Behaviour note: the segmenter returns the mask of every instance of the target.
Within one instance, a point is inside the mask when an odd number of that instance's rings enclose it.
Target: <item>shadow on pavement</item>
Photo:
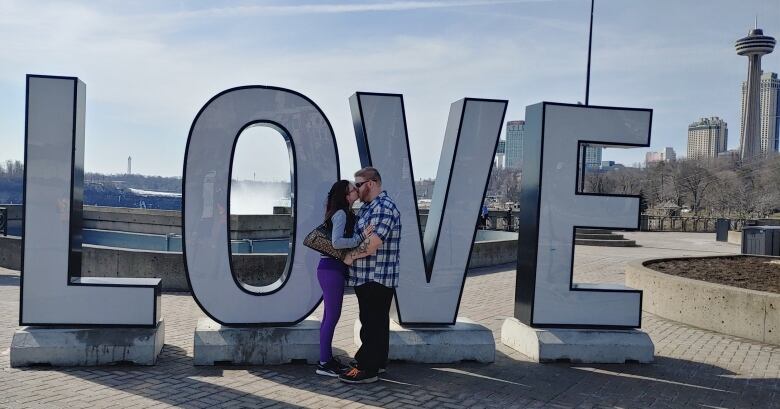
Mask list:
[[[192,366],[192,360],[183,349],[170,345],[165,345],[157,365],[149,367],[135,366],[110,366],[83,368],[25,368],[24,371],[58,371],[106,387],[140,396],[177,407],[190,408],[218,407],[230,401],[237,403],[239,407],[257,407],[280,406],[298,408],[302,407],[286,402],[222,385],[218,381],[210,382],[214,378],[226,379],[225,368],[214,367],[202,368]],[[115,403],[122,406],[121,400]],[[90,390],[86,387],[85,392]]]
[[[294,377],[286,386],[332,397],[378,406],[386,406],[393,402],[421,406],[432,402],[459,404],[489,404],[503,406],[544,403],[575,407],[582,405],[593,405],[631,407],[665,406],[684,407],[702,405],[716,407],[754,406],[780,409],[780,401],[776,397],[780,388],[780,379],[735,379],[733,373],[717,366],[657,356],[655,364],[641,364],[586,365],[564,363],[544,364],[516,360],[497,350],[496,362],[492,364],[469,362],[448,365],[416,364],[392,362],[380,383],[365,385],[346,385],[335,379],[315,376],[310,367],[302,365],[288,365],[276,367],[277,371]],[[248,371],[264,380],[266,371],[255,368]]]
[[[560,407],[594,406],[643,407],[749,407],[780,408],[780,378],[746,379],[718,366],[659,356],[653,364],[624,364],[602,365],[560,363],[540,364],[527,361],[521,354],[504,354],[505,347],[499,344],[495,362],[491,364],[468,362],[444,365],[391,362],[381,382],[367,385],[346,385],[333,378],[315,375],[313,365],[295,364],[272,366],[231,366],[193,367],[191,352],[173,345],[165,345],[157,365],[152,367],[121,366],[90,368],[64,368],[50,369],[106,387],[172,405],[184,407],[220,406],[230,403],[245,407],[269,406],[322,405],[327,402],[317,400],[317,396],[328,397],[331,405],[346,401],[375,406],[440,407],[448,405],[455,407],[481,405],[499,407],[556,405]],[[335,350],[338,355],[345,356],[344,350]],[[780,349],[772,348],[773,357]]]

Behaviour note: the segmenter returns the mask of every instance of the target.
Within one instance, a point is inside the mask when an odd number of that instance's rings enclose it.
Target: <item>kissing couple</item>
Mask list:
[[[330,233],[330,241],[334,249],[343,250],[335,257],[323,253],[317,269],[317,277],[323,292],[324,312],[320,330],[320,355],[316,373],[320,375],[336,377],[343,382],[356,384],[377,382],[380,374],[385,372],[388,359],[389,337],[389,312],[394,291],[398,284],[401,225],[400,213],[395,204],[383,189],[381,176],[377,168],[367,167],[354,173],[354,182],[340,180],[333,184],[328,194],[325,207],[324,222]],[[350,365],[345,365],[332,355],[332,341],[336,325],[341,314],[345,286],[353,287],[359,304],[359,318],[362,325],[360,332],[361,345]],[[356,215],[353,209],[353,205],[359,198],[362,204]]]

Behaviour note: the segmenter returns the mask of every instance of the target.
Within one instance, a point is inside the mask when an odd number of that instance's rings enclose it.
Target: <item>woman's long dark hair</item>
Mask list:
[[[356,218],[347,199],[350,188],[350,182],[346,180],[339,180],[333,184],[328,194],[326,204],[325,221],[331,230],[332,227],[331,217],[340,210],[342,210],[346,213],[347,219],[344,235],[344,237],[352,237],[353,232],[356,220]]]

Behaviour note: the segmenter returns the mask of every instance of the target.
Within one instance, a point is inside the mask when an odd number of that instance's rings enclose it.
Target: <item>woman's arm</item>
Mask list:
[[[343,237],[346,225],[347,214],[342,210],[338,210],[331,218],[332,226],[332,235],[331,239],[334,249],[344,249],[357,247],[362,242],[364,238],[361,234],[357,233],[353,234],[353,237],[349,238]]]

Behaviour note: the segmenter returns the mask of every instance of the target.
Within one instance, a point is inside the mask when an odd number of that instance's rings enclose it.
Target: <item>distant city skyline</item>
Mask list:
[[[252,84],[276,85],[305,93],[323,109],[333,126],[338,143],[342,176],[349,179],[359,163],[347,98],[356,91],[394,92],[404,95],[414,173],[417,178],[434,178],[450,103],[465,97],[509,99],[507,118],[525,118],[525,107],[543,100],[573,103],[584,100],[589,0],[406,1],[376,2],[292,3],[269,1],[237,6],[228,2],[199,3],[147,2],[117,3],[57,2],[31,3],[11,0],[0,3],[0,35],[13,41],[0,42],[0,147],[0,160],[23,160],[25,73],[79,76],[87,85],[85,171],[124,174],[131,155],[133,174],[181,176],[187,133],[196,113],[212,96],[230,87]],[[650,2],[595,2],[590,104],[653,108],[652,150],[668,146],[684,153],[686,146],[686,128],[692,118],[718,116],[732,124],[740,124],[741,82],[745,80],[746,59],[734,53],[734,39],[746,36],[757,14],[764,33],[777,37],[780,32],[780,8],[775,0],[713,1],[703,7],[696,3],[665,0]],[[267,134],[242,139],[233,174],[239,179],[289,180],[289,161],[282,144],[269,148],[265,142],[282,136]],[[627,164],[643,162],[647,149],[605,149],[603,159]],[[763,56],[762,67],[765,72],[780,72],[780,52]],[[730,138],[729,150],[739,146],[738,138]],[[686,42],[680,42],[680,29],[685,29]]]

